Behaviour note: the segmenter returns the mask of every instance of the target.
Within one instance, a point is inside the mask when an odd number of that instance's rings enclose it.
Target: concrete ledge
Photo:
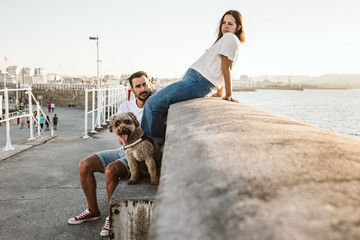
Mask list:
[[[162,173],[157,203],[150,231],[150,239],[164,240],[171,239],[284,239],[325,239],[360,239],[360,186],[360,141],[349,137],[344,136],[241,104],[236,104],[212,98],[187,101],[172,105],[169,112],[166,139],[163,158]]]
[[[128,200],[112,202],[110,206],[110,225],[111,233],[109,237],[111,239],[140,239],[147,239],[151,219],[154,208],[154,199],[150,200]]]
[[[118,185],[112,197],[110,204],[110,234],[109,239],[121,240],[136,239],[147,239],[148,231],[149,233],[150,222],[152,218],[154,208],[154,204],[158,187],[150,184],[150,178],[144,178],[146,179],[141,179],[139,183],[135,185],[127,185],[125,181],[121,181]]]

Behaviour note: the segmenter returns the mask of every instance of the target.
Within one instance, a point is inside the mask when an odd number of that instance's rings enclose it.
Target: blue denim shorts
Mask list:
[[[113,162],[118,161],[122,162],[126,167],[128,172],[128,176],[127,176],[128,178],[130,174],[128,162],[125,156],[125,152],[122,146],[121,148],[111,150],[107,150],[96,153],[95,153],[100,159],[104,167],[104,171],[106,167],[106,166]]]

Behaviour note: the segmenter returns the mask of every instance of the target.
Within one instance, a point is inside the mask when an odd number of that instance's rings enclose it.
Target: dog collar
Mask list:
[[[152,140],[149,136],[144,133],[139,139],[132,143],[128,145],[123,146],[124,151],[125,150],[135,145],[144,140],[148,140],[147,139],[151,141],[152,143]]]

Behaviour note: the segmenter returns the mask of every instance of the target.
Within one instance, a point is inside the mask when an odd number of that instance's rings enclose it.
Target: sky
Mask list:
[[[240,47],[238,59],[233,72],[234,79],[238,79],[240,75],[256,76],[263,75],[303,75],[318,76],[324,74],[360,74],[359,60],[360,52],[360,1],[356,0],[224,0],[131,0],[104,0],[100,1],[90,0],[1,0],[0,5],[0,69],[15,65],[19,67],[43,67],[46,72],[82,76],[96,76],[96,41],[89,40],[89,36],[98,36],[102,75],[112,74],[118,77],[122,74],[130,74],[139,70],[145,70],[151,77],[162,78],[180,78],[190,65],[194,62],[214,43],[220,18],[227,10],[236,9],[242,14],[246,41]],[[8,59],[6,63],[4,57]]]

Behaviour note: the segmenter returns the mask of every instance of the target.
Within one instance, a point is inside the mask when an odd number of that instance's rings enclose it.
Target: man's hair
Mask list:
[[[128,79],[128,80],[130,84],[131,88],[133,88],[133,85],[132,80],[135,78],[139,78],[143,76],[145,76],[148,80],[148,76],[146,72],[142,71],[140,71],[133,73]]]

